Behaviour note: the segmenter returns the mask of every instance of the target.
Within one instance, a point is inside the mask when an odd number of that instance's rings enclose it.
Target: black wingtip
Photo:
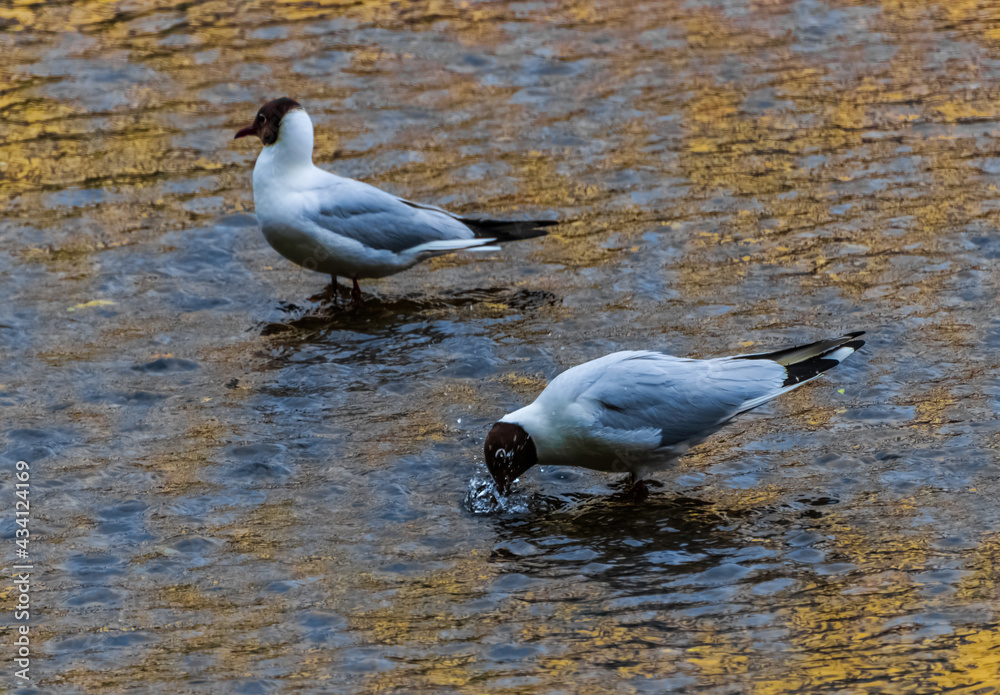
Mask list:
[[[785,387],[792,386],[811,379],[840,364],[840,360],[819,358],[785,367],[787,375],[781,386]]]
[[[844,334],[837,338],[817,341],[772,352],[738,356],[736,359],[756,360],[772,360],[785,367],[787,376],[783,386],[790,386],[809,380],[838,365],[841,361],[861,348],[866,342],[859,337],[865,335],[864,330]],[[830,356],[845,348],[851,351],[839,358]]]
[[[784,365],[787,376],[782,386],[791,386],[815,378],[824,372],[837,366],[843,361],[856,352],[865,344],[864,340],[857,339],[858,336],[864,335],[864,331],[846,334],[841,338],[852,338],[841,343],[833,345],[822,353],[799,362]],[[851,351],[837,357],[837,353],[846,349]]]
[[[843,343],[840,347],[846,347],[851,348],[856,351],[866,344],[866,340],[857,339],[861,336],[865,335],[865,331],[858,331],[845,334],[843,337],[852,339]]]
[[[461,221],[474,231],[477,237],[489,237],[500,243],[523,240],[544,236],[548,233],[544,228],[559,224],[559,220],[544,219],[540,220],[506,220],[461,218]]]

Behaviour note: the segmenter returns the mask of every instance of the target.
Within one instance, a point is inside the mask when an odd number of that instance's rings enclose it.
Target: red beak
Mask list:
[[[234,139],[238,139],[244,137],[256,134],[255,126],[251,125],[240,130],[236,133]]]

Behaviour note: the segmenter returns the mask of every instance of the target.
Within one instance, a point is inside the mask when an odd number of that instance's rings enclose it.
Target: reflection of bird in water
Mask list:
[[[255,210],[260,228],[268,243],[284,257],[305,268],[328,274],[335,292],[337,275],[353,279],[352,297],[356,303],[362,298],[358,278],[381,278],[404,270],[422,261],[459,250],[497,251],[486,244],[532,238],[546,234],[542,228],[557,223],[552,220],[526,220],[522,221],[463,218],[436,207],[407,201],[367,184],[326,172],[312,164],[313,126],[308,114],[293,99],[279,98],[262,106],[252,124],[236,133],[236,139],[255,134],[264,145],[254,167],[253,184]]]
[[[579,365],[557,376],[533,403],[503,417],[491,430],[485,442],[485,459],[499,491],[505,495],[514,481],[533,465],[572,465],[605,472],[629,472],[635,495],[645,497],[644,476],[664,467],[735,417],[814,379],[852,354],[864,344],[857,333],[773,352],[702,360],[679,358],[655,352],[619,352]]]
[[[669,578],[694,578],[727,562],[753,541],[746,540],[740,528],[753,522],[758,510],[725,508],[699,499],[655,495],[639,507],[633,504],[609,504],[606,498],[595,497],[557,509],[497,516],[494,524],[498,538],[490,557],[491,562],[506,566],[505,573],[517,572],[529,576],[588,578],[609,582],[620,596],[657,595]]]

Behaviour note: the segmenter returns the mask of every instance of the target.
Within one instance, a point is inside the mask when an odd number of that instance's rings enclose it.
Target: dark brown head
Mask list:
[[[288,112],[296,108],[301,108],[299,103],[289,97],[281,97],[267,103],[259,109],[253,124],[237,132],[234,139],[252,135],[258,136],[262,143],[266,146],[274,144],[278,138],[281,121]]]
[[[532,466],[537,463],[537,454],[534,443],[529,435],[520,425],[504,422],[497,422],[488,434],[485,444],[485,457],[488,468],[501,494],[507,494],[513,482]]]

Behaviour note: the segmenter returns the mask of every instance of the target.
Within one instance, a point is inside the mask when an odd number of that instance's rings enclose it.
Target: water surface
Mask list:
[[[1000,163],[1000,12],[979,2],[790,0],[658,2],[173,2],[136,1],[15,4],[0,8],[0,299],[3,509],[11,508],[13,461],[31,462],[36,561],[34,693],[180,692],[209,693],[664,693],[996,692],[1000,687],[998,420],[1000,325],[996,310]],[[495,418],[531,400],[558,371],[617,349],[649,348],[702,357],[768,349],[864,329],[869,345],[825,378],[735,423],[684,459],[644,506],[609,500],[621,481],[573,469],[533,469],[504,509],[487,511],[481,441]],[[567,221],[546,238],[508,246],[499,255],[445,257],[385,280],[364,282],[366,301],[359,311],[331,311],[308,299],[327,281],[278,258],[254,227],[250,174],[258,145],[230,139],[265,100],[287,94],[304,103],[317,125],[317,162],[327,168],[460,213],[556,215]],[[3,563],[12,564],[14,520],[2,518]],[[8,626],[16,595],[1,589],[2,625]],[[4,656],[2,687],[15,687]]]

